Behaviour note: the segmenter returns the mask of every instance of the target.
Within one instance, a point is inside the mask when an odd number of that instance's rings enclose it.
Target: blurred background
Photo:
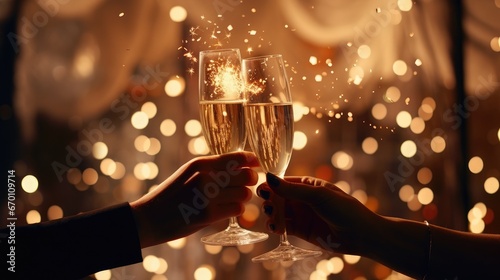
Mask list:
[[[0,121],[2,132],[2,171],[15,169],[18,185],[16,200],[18,224],[46,221],[138,198],[165,179],[183,163],[196,156],[208,154],[198,117],[198,56],[201,49],[240,48],[243,57],[274,53],[283,53],[292,90],[296,126],[294,151],[287,175],[311,175],[331,181],[381,215],[402,217],[475,233],[500,233],[500,196],[498,192],[500,173],[500,0],[471,1],[405,0],[342,1],[310,0],[243,1],[103,0],[78,1],[74,0],[21,1],[1,0],[0,19],[2,28]],[[143,250],[144,263],[95,273],[93,279],[408,279],[403,276],[366,258],[325,252],[320,257],[293,263],[252,263],[251,258],[276,246],[279,238],[273,235],[264,243],[238,247],[206,246],[199,241],[201,236],[221,230],[227,226],[226,220],[188,237]],[[260,198],[253,197],[240,220],[243,227],[266,232]],[[291,242],[304,247],[314,247],[291,237]],[[7,195],[6,190],[1,192],[3,206]],[[2,221],[6,216],[6,207],[2,207]]]

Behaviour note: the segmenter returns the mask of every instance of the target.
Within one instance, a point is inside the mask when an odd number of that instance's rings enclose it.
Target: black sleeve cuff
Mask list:
[[[53,221],[25,226],[16,228],[15,232],[16,236],[15,249],[16,256],[14,278],[25,279],[77,279],[102,270],[128,265],[142,261],[141,249],[136,226],[131,207],[127,202],[118,205]]]

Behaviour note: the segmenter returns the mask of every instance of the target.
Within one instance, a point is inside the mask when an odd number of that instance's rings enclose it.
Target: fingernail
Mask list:
[[[264,213],[268,214],[266,215],[271,215],[273,211],[273,207],[269,205],[265,205],[263,208],[264,208]]]
[[[268,227],[270,231],[274,232],[275,230],[275,225],[273,224],[269,224]]]
[[[259,190],[259,196],[262,198],[266,200],[270,198],[270,192],[265,190]]]
[[[280,184],[280,179],[276,176],[273,174],[268,172],[267,174],[266,172],[266,179],[268,183],[271,187],[278,187]]]

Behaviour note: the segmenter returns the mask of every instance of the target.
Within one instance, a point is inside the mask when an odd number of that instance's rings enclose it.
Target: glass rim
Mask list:
[[[241,59],[243,60],[250,61],[254,60],[258,60],[268,58],[281,58],[283,57],[282,54],[270,54],[266,55],[263,55],[251,57]]]
[[[205,53],[222,52],[226,52],[233,51],[240,52],[239,48],[225,48],[223,49],[209,49],[200,51],[200,55],[201,53]]]

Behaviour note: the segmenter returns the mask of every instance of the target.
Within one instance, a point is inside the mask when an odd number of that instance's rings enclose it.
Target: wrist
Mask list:
[[[373,260],[377,260],[380,258],[380,254],[388,244],[387,237],[388,233],[394,231],[392,221],[386,217],[377,214],[375,218],[371,219],[369,225],[368,230],[365,229],[363,230],[364,234],[360,241],[359,251],[360,251],[359,255],[369,258]]]
[[[137,231],[137,234],[139,238],[141,246],[141,248],[149,247],[150,246],[149,242],[149,238],[147,236],[148,230],[146,229],[147,227],[145,223],[147,220],[139,203],[135,202],[131,202],[133,203],[129,203],[131,207]]]
[[[380,224],[375,229],[369,243],[365,244],[367,251],[367,257],[396,270],[411,277],[418,278],[422,278],[428,271],[429,228],[425,223],[390,217],[381,217]]]

